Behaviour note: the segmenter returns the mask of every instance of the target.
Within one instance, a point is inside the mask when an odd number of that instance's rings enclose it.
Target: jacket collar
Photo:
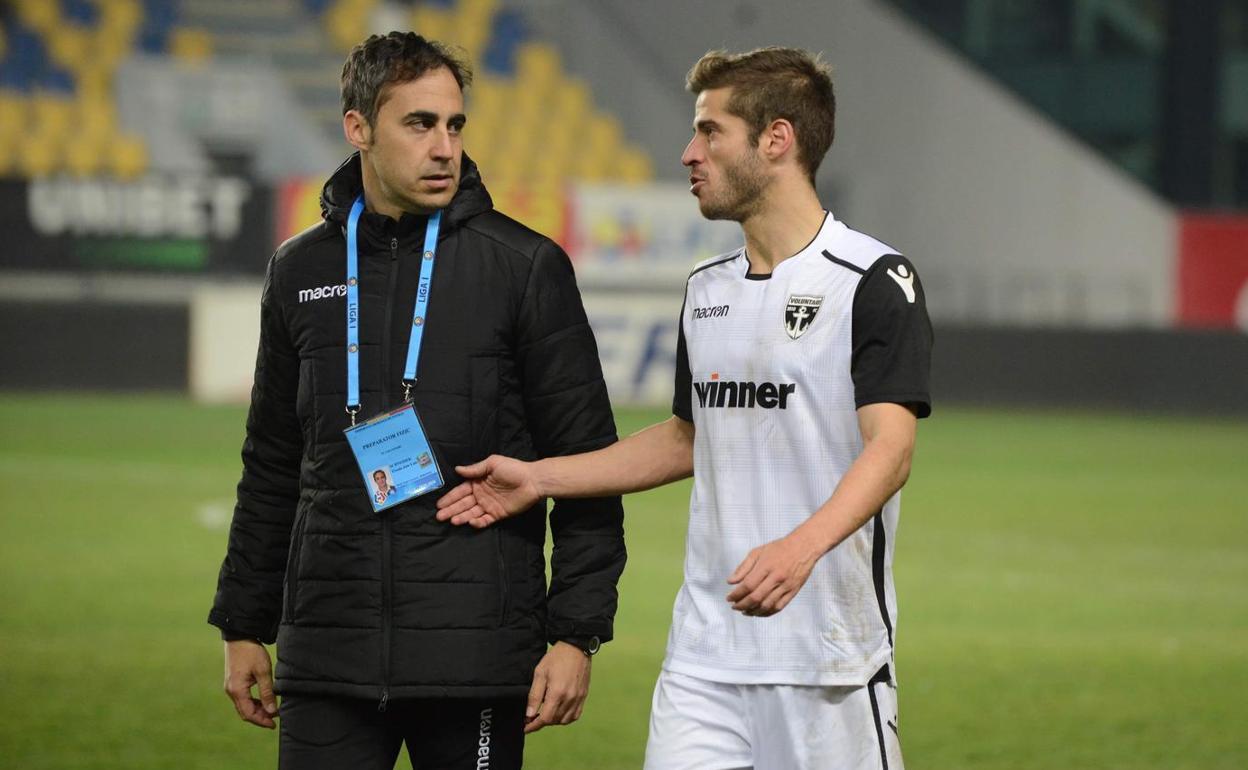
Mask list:
[[[321,196],[321,211],[324,219],[345,228],[351,206],[363,189],[361,161],[358,150],[345,160],[324,184]],[[469,219],[493,208],[492,200],[482,181],[476,164],[464,153],[462,160],[459,188],[444,212],[441,229],[444,234],[456,229]],[[361,219],[362,230],[399,235],[424,227],[425,217],[405,213],[397,223],[389,217],[365,212]]]

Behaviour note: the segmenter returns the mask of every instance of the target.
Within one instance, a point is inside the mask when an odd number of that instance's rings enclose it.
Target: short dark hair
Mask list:
[[[800,162],[812,181],[821,162],[833,142],[835,129],[835,97],[830,67],[817,55],[801,49],[781,47],[765,47],[734,55],[720,50],[708,52],[695,63],[686,77],[687,89],[696,95],[707,89],[732,88],[726,108],[732,114],[743,119],[749,127],[751,144],[755,143],[771,121],[782,118],[792,122],[796,133]]]
[[[448,68],[462,91],[472,84],[471,66],[448,46],[425,38],[413,32],[392,31],[385,35],[373,35],[352,49],[343,66],[341,77],[341,98],[343,114],[355,109],[362,114],[369,125],[373,125],[382,103],[383,92],[387,86],[409,82],[440,68]]]

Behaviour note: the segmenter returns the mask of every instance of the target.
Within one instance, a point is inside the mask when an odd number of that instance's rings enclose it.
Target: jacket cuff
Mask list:
[[[597,637],[602,644],[609,642],[613,637],[611,624],[607,624],[588,622],[577,622],[566,621],[562,622],[551,622],[547,629],[547,643],[552,645],[558,642]]]
[[[254,639],[265,644],[273,644],[276,640],[276,631],[271,625],[253,618],[230,615],[219,609],[213,609],[210,613],[207,622],[221,630],[222,639],[226,641],[232,641],[240,639]]]

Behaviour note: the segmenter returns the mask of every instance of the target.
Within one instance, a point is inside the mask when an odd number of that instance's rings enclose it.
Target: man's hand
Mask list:
[[[244,721],[270,729],[277,727],[273,717],[278,716],[278,707],[273,688],[271,660],[267,650],[259,641],[252,640],[225,641],[225,677],[224,690],[233,702],[237,712]],[[254,684],[258,688],[259,699],[253,697],[251,689]]]
[[[580,718],[588,692],[591,672],[591,658],[573,645],[558,641],[547,653],[535,669],[534,678],[527,702],[525,733],[531,733],[553,724],[565,725],[570,724]]]
[[[482,461],[468,466],[457,466],[456,471],[466,480],[438,500],[436,518],[457,525],[467,524],[480,529],[527,509],[543,497],[538,488],[532,464],[499,455],[492,455]]]
[[[748,616],[764,617],[776,614],[785,608],[801,589],[824,551],[807,536],[796,532],[785,537],[768,543],[752,550],[726,581],[736,586],[726,597],[734,609]]]

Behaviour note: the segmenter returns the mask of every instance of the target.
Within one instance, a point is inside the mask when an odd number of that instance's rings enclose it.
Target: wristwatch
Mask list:
[[[587,657],[591,657],[597,653],[601,646],[600,638],[596,635],[585,637],[581,636],[565,637],[559,640],[579,648]]]

